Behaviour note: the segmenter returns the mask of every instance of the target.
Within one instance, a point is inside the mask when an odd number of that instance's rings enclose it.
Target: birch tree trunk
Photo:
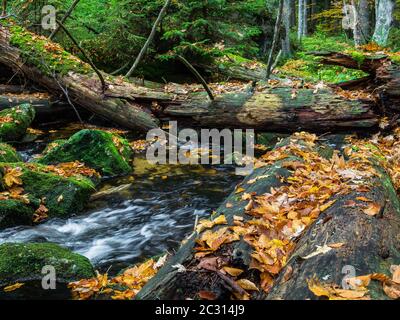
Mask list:
[[[283,21],[285,32],[284,38],[282,41],[282,52],[284,57],[290,57],[291,55],[291,50],[290,33],[291,19],[292,9],[291,7],[293,3],[291,0],[284,0],[283,17]]]
[[[376,23],[374,32],[373,37],[373,41],[382,46],[385,46],[387,43],[390,30],[392,25],[393,19],[393,13],[395,5],[394,1],[390,0],[376,0]]]

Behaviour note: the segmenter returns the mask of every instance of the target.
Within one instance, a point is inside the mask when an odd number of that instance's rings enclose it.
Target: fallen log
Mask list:
[[[349,129],[376,127],[379,117],[373,100],[349,100],[328,89],[323,90],[283,88],[243,88],[234,92],[223,92],[210,101],[204,91],[190,86],[176,86],[172,90],[169,85],[161,87],[156,86],[148,87],[131,82],[123,78],[103,74],[108,86],[103,94],[101,83],[88,65],[66,52],[60,47],[44,38],[35,35],[10,23],[0,30],[0,64],[4,64],[55,94],[64,94],[75,104],[127,128],[146,130],[159,126],[159,120],[177,120],[183,124],[188,123],[192,126],[198,126],[212,128],[252,128],[265,131],[272,130],[286,131],[305,130],[326,130],[335,131]],[[32,41],[36,42],[35,46],[30,45]]]
[[[301,89],[295,90],[291,88],[283,87],[268,89],[255,93],[241,92],[217,97],[210,103],[203,94],[186,101],[165,107],[159,115],[159,119],[178,119],[201,127],[216,128],[250,128],[267,131],[294,131],[301,130],[314,131],[323,130],[338,131],[350,129],[375,127],[379,117],[374,110],[374,101],[348,100],[339,96],[329,89],[324,89],[316,92],[312,89]]]
[[[230,299],[233,293],[243,295],[243,289],[242,292],[232,277],[212,268],[221,268],[215,265],[208,266],[201,257],[196,257],[194,247],[204,231],[199,233],[195,232],[182,246],[177,252],[157,274],[138,294],[136,299],[176,299],[199,298],[198,293],[202,291],[210,292],[218,299]],[[239,219],[244,224],[253,218],[245,213],[248,202],[243,200],[243,194],[262,194],[282,185],[282,178],[290,177],[290,171],[282,166],[283,162],[302,160],[294,155],[290,155],[287,159],[277,161],[273,164],[256,169],[252,174],[248,176],[215,212],[213,218],[224,215],[229,226],[234,226]],[[227,244],[208,257],[218,257],[218,264],[225,265],[245,270],[241,276],[252,279],[259,279],[259,272],[255,269],[251,269],[252,261],[252,248],[242,237],[239,241]],[[277,148],[293,143],[303,144],[302,140],[292,137],[278,144]],[[266,299],[266,294],[260,290],[253,295],[252,299]],[[217,225],[212,230],[220,230],[226,227],[225,225]]]
[[[9,108],[28,103],[32,105],[36,112],[36,121],[47,121],[54,120],[61,117],[63,119],[75,119],[76,116],[74,111],[69,104],[61,100],[59,100],[45,93],[37,93],[29,94],[23,93],[25,94],[16,94],[0,95],[0,111]],[[16,89],[18,90],[18,86]]]
[[[365,55],[361,60],[355,59],[351,56],[347,54],[331,52],[327,52],[323,53],[313,53],[316,55],[321,57],[321,63],[329,65],[336,65],[361,70],[369,74],[369,76],[359,80],[341,83],[339,86],[344,89],[353,87],[361,82],[364,86],[366,88],[378,98],[381,105],[385,111],[391,111],[397,113],[400,109],[400,69],[399,65],[392,62],[389,56],[384,54],[374,55]]]
[[[400,203],[390,177],[375,161],[367,162],[362,154],[352,162],[346,162],[336,155],[322,166],[321,160],[310,154],[318,150],[318,146],[293,136],[278,145],[275,150],[294,143],[297,147],[293,150],[296,154],[287,154],[287,158],[273,161],[269,166],[258,168],[240,185],[241,189],[231,194],[213,216],[212,235],[227,227],[216,223],[218,215],[224,215],[229,229],[233,233],[244,224],[248,226],[258,226],[239,238],[211,237],[207,230],[193,234],[159,272],[137,295],[136,299],[195,299],[207,297],[214,299],[246,298],[259,299],[314,299],[318,298],[308,289],[308,281],[315,277],[341,285],[345,274],[341,271],[354,267],[354,276],[383,272],[388,275],[391,264],[398,264],[400,260]],[[315,185],[310,184],[308,189],[299,181],[300,190],[295,188],[296,180],[293,170],[312,170],[303,177],[312,179],[317,172],[307,165],[320,166],[326,182],[317,176]],[[285,203],[299,202],[301,210],[288,211],[287,216],[292,222],[287,222],[282,215]],[[385,299],[381,286],[373,284],[368,288],[372,299]],[[210,247],[216,245],[217,249],[206,255],[202,244],[206,235],[211,240]],[[308,228],[299,228],[295,234],[288,232],[288,225],[295,230],[298,219],[309,222]],[[301,207],[301,203],[310,203],[311,198],[326,199],[330,201],[319,205]],[[261,207],[262,199],[268,199],[275,191],[279,195],[276,202],[269,202]],[[295,182],[288,188],[289,194],[280,194],[278,190],[290,181]],[[272,152],[268,159],[279,158],[280,153]],[[333,155],[324,148],[318,152],[329,156]],[[264,231],[254,239],[258,227]],[[334,182],[340,178],[342,183]],[[319,246],[324,249],[317,252]],[[338,183],[334,188],[331,183]]]
[[[7,20],[7,26],[3,25],[0,29],[0,63],[12,68],[16,72],[22,73],[26,77],[51,91],[68,95],[71,100],[92,112],[111,120],[128,128],[138,128],[143,130],[158,127],[158,121],[151,113],[136,102],[136,98],[151,99],[159,98],[160,93],[136,86],[128,82],[105,75],[108,87],[105,93],[102,92],[101,85],[97,77],[87,64],[67,53],[60,47],[43,37],[39,37],[31,33]],[[35,47],[30,44],[36,42]]]

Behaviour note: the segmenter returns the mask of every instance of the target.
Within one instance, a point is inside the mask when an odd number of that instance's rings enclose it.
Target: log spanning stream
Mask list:
[[[142,154],[134,159],[134,173],[130,176],[106,181],[99,187],[99,191],[115,191],[90,202],[86,212],[67,219],[52,219],[38,226],[9,228],[0,232],[0,243],[9,242],[38,242],[45,241],[57,243],[85,256],[90,259],[96,269],[103,272],[109,270],[110,273],[115,273],[126,267],[150,257],[177,249],[184,238],[192,232],[197,214],[201,218],[208,217],[243,178],[235,175],[234,167],[220,166],[208,166],[150,165]],[[21,154],[28,159],[41,148],[30,144],[20,148]]]

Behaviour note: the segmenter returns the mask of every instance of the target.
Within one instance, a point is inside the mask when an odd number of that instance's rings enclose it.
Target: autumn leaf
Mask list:
[[[363,209],[363,212],[368,215],[370,216],[374,216],[378,214],[380,212],[381,208],[381,206],[377,203],[373,202],[369,204],[367,208]]]
[[[200,291],[198,294],[199,298],[203,299],[204,300],[216,300],[217,298],[216,294],[212,292],[208,291]]]
[[[245,290],[254,291],[259,291],[258,287],[252,282],[250,280],[246,279],[239,279],[241,280],[237,280],[236,282],[239,286]]]
[[[236,277],[240,275],[244,272],[244,270],[236,268],[224,266],[222,270],[229,274],[230,275],[234,277]]]
[[[23,183],[21,178],[20,178],[22,175],[22,169],[18,167],[13,168],[9,167],[8,166],[5,170],[4,179],[5,184],[7,187],[11,187],[14,185],[22,185]]]
[[[2,290],[5,292],[10,292],[14,291],[18,289],[24,285],[24,283],[15,283],[15,284],[8,286],[7,286]]]

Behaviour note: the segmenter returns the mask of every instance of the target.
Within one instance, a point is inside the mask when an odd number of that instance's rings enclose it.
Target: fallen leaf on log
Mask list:
[[[378,204],[374,202],[372,203],[370,203],[367,208],[363,209],[363,212],[368,215],[370,216],[374,216],[378,214],[380,212],[381,208],[382,207]]]

